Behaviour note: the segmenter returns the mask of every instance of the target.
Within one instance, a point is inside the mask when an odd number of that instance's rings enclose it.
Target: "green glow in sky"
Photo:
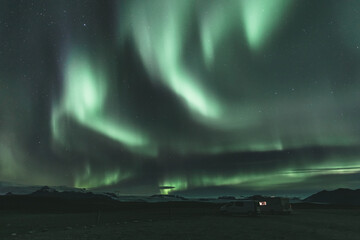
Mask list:
[[[22,162],[24,158],[22,155],[22,151],[18,147],[17,143],[13,142],[8,136],[4,135],[5,130],[0,136],[0,175],[2,178],[9,177],[17,177],[17,175],[21,175],[25,173],[24,172],[22,168]]]
[[[168,178],[159,185],[173,186],[173,189],[167,189],[161,190],[161,194],[169,194],[176,191],[181,191],[193,188],[213,186],[237,186],[246,187],[254,189],[260,190],[275,186],[278,184],[285,182],[290,183],[299,182],[303,180],[305,176],[295,175],[287,175],[276,173],[257,174],[253,173],[239,173],[239,174],[231,176],[226,175],[210,175],[206,174],[204,175],[198,174],[190,176],[182,176]]]
[[[221,107],[215,96],[211,94],[204,84],[203,85],[194,72],[187,66],[182,57],[184,49],[184,42],[187,35],[187,27],[189,15],[189,10],[194,2],[190,0],[176,1],[156,0],[151,2],[137,1],[133,2],[130,12],[131,28],[130,30],[136,44],[139,53],[148,71],[154,78],[159,80],[173,91],[177,95],[181,98],[191,111],[204,117],[209,118],[217,118],[221,116]]]
[[[293,0],[244,0],[240,2],[240,10],[242,14],[245,31],[248,42],[252,49],[257,50],[266,42],[278,27],[286,21],[282,18],[286,12],[289,6],[292,4]]]
[[[173,191],[184,190],[188,188],[188,183],[186,179],[187,178],[175,177],[169,177],[171,178],[166,178],[164,181],[160,182],[159,186],[168,186],[175,187],[172,189],[162,189],[160,190],[161,194],[169,194]]]
[[[156,154],[156,150],[152,146],[148,145],[148,138],[139,131],[119,119],[109,116],[104,110],[106,103],[107,89],[109,86],[109,81],[106,69],[99,61],[95,62],[88,56],[76,50],[71,50],[64,69],[64,88],[63,95],[59,104],[53,106],[52,117],[51,122],[53,138],[58,142],[66,144],[66,138],[64,138],[64,132],[69,130],[64,125],[64,119],[71,118],[83,126],[127,146],[129,150],[140,152],[144,154],[151,155]],[[93,173],[89,164],[86,168],[85,173],[76,175],[75,186],[78,187],[90,188],[115,184],[128,177],[129,173],[125,173],[118,170],[110,170],[103,173]]]
[[[223,40],[235,32],[240,32],[245,28],[248,43],[253,50],[261,48],[280,25],[281,20],[291,1],[281,0],[269,1],[261,0],[247,1],[231,0],[224,5],[222,1],[196,2],[191,0],[175,1],[171,0],[135,1],[131,2],[127,10],[120,13],[120,27],[122,34],[125,28],[135,42],[137,50],[148,72],[152,76],[154,81],[160,81],[180,97],[191,112],[195,114],[195,118],[206,123],[225,127],[227,122],[234,122],[242,126],[246,125],[242,119],[253,118],[246,115],[247,111],[241,110],[239,114],[234,114],[234,108],[239,108],[239,103],[233,106],[228,104],[212,90],[207,87],[206,76],[196,68],[188,63],[189,56],[183,54],[186,49],[186,42],[188,38],[193,38],[194,24],[190,22],[191,15],[194,11],[199,13],[198,23],[200,30],[200,42],[204,62],[196,63],[200,66],[204,65],[210,68],[216,59],[216,53]]]
[[[330,154],[326,159],[326,161],[320,162],[314,161],[310,163],[306,161],[304,163],[300,160],[291,164],[270,170],[268,169],[258,169],[254,171],[244,170],[239,169],[239,170],[236,174],[206,173],[202,173],[192,174],[194,173],[175,174],[171,176],[167,176],[163,181],[159,182],[159,186],[171,186],[175,188],[171,189],[167,189],[160,191],[164,194],[169,194],[178,191],[202,187],[217,186],[227,186],[238,187],[260,191],[265,190],[275,190],[283,184],[300,184],[303,182],[311,181],[312,178],[340,175],[360,174],[360,163],[358,157],[354,156],[346,156],[334,154]],[[341,183],[340,183],[335,187],[341,187]]]
[[[358,173],[357,149],[360,143],[358,122],[359,112],[356,107],[359,85],[356,80],[359,75],[353,51],[359,51],[355,37],[347,29],[334,30],[331,22],[326,19],[335,8],[319,14],[314,23],[306,20],[305,8],[294,8],[294,0],[131,0],[114,2],[118,15],[109,14],[107,7],[97,9],[98,3],[94,1],[75,14],[82,19],[66,22],[61,17],[56,21],[67,33],[54,33],[54,40],[49,46],[51,53],[45,47],[38,59],[48,55],[51,63],[34,63],[34,74],[22,74],[33,70],[24,65],[20,75],[13,77],[0,82],[0,117],[0,122],[15,122],[15,141],[7,141],[11,133],[4,133],[5,125],[0,125],[0,177],[9,178],[26,173],[26,152],[33,148],[39,156],[39,165],[44,158],[70,161],[72,165],[75,186],[88,188],[115,185],[131,177],[134,181],[130,184],[144,184],[175,187],[161,190],[164,194],[184,190],[205,187],[241,187],[258,190],[275,188],[282,184],[308,182],[316,177]],[[346,16],[350,5],[340,14],[344,27],[357,20]],[[264,155],[271,169],[263,169],[261,163],[255,166]],[[222,172],[217,169],[227,159],[232,165]],[[27,130],[26,138],[18,137],[26,131],[19,125],[36,124]],[[39,69],[50,69],[43,78],[36,79]],[[48,118],[40,114],[51,112],[50,129],[46,129]],[[62,9],[69,15],[74,14],[63,7],[54,2],[54,9]],[[64,169],[58,171],[58,179],[64,180],[63,171],[70,167],[64,165]],[[50,149],[40,144],[50,136]],[[348,43],[345,49],[337,39],[342,39]],[[35,79],[37,84],[27,84],[28,78]],[[46,109],[50,97],[52,101],[51,109]],[[338,157],[327,153],[339,151]],[[346,158],[352,150],[354,159]],[[13,102],[21,108],[12,109]],[[21,37],[31,37],[24,33],[19,33]],[[66,42],[62,36],[70,36]],[[88,146],[100,147],[88,150]],[[340,60],[332,56],[343,56]],[[23,143],[17,144],[19,138]],[[278,164],[271,168],[272,163]]]
[[[130,147],[137,147],[146,145],[148,140],[144,135],[124,123],[116,119],[110,117],[103,111],[106,100],[107,88],[109,83],[106,68],[99,63],[95,64],[89,57],[74,50],[71,51],[65,66],[65,77],[64,94],[62,98],[61,103],[53,108],[52,119],[52,131],[55,139],[61,138],[61,132],[59,124],[59,118],[65,115],[73,118],[81,124],[112,139],[120,142]]]
[[[236,186],[249,189],[261,191],[262,190],[276,190],[278,186],[285,183],[288,184],[292,184],[304,182],[312,177],[321,176],[325,176],[342,174],[355,174],[360,173],[360,166],[359,162],[355,160],[347,162],[343,164],[339,164],[339,160],[327,163],[319,164],[307,165],[308,169],[285,168],[282,170],[264,172],[255,172],[251,173],[241,172],[235,175],[203,174],[176,176],[169,177],[160,183],[159,186],[171,186],[175,188],[171,189],[160,190],[162,194],[169,194],[176,191],[181,191],[193,188],[213,186]]]
[[[202,12],[200,20],[200,24],[201,42],[204,59],[207,66],[210,67],[215,59],[216,55],[216,50],[220,42],[226,35],[235,26],[239,27],[238,15],[231,1],[224,5],[221,1],[217,1],[212,4],[207,4],[202,7],[209,8]]]
[[[80,188],[95,188],[101,186],[107,186],[115,184],[120,182],[128,178],[132,175],[130,172],[125,172],[118,170],[120,169],[115,169],[109,170],[102,174],[97,173],[93,173],[90,164],[86,165],[85,170],[82,174],[77,174],[75,178],[75,181],[74,186]]]

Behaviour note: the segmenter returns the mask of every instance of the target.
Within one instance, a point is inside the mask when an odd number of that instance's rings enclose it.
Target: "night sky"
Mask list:
[[[248,193],[277,193],[300,194],[341,187],[360,188],[360,1],[312,0],[123,0],[116,1],[86,0],[0,0],[0,181],[39,185],[61,185],[117,191],[124,194],[144,194],[167,193],[186,195],[240,195]]]

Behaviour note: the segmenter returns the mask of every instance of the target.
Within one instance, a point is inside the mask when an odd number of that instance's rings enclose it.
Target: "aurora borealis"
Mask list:
[[[174,193],[196,195],[242,194],[247,192],[302,193],[341,187],[359,188],[360,180],[360,36],[358,32],[360,5],[359,1],[265,0],[92,0],[56,1],[36,0],[3,0],[0,4],[0,181],[45,185],[64,185],[85,188],[108,189],[127,194]]]

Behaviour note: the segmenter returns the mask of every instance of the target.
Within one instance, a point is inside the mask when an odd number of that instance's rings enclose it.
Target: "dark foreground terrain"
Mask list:
[[[330,240],[335,239],[359,239],[360,233],[360,209],[356,207],[329,206],[306,204],[293,205],[295,209],[293,215],[270,215],[254,217],[236,216],[223,216],[218,211],[219,205],[208,203],[181,202],[177,203],[116,203],[108,202],[85,204],[86,208],[80,208],[80,201],[75,205],[69,201],[67,206],[59,204],[58,210],[51,200],[46,201],[35,199],[32,207],[28,202],[22,205],[14,199],[9,203],[6,209],[0,207],[0,240],[8,239],[61,240],[102,239],[106,240],[117,239],[210,239],[302,239]]]

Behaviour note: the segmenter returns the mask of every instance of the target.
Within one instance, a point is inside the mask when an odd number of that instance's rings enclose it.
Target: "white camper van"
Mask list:
[[[240,201],[236,201],[228,203],[224,205],[220,208],[221,213],[232,214],[253,215],[257,215],[260,214],[260,209],[259,202],[256,200],[238,200]]]
[[[292,208],[288,198],[276,197],[268,197],[266,198],[258,199],[260,207],[261,213],[264,214],[291,214],[292,212]]]

